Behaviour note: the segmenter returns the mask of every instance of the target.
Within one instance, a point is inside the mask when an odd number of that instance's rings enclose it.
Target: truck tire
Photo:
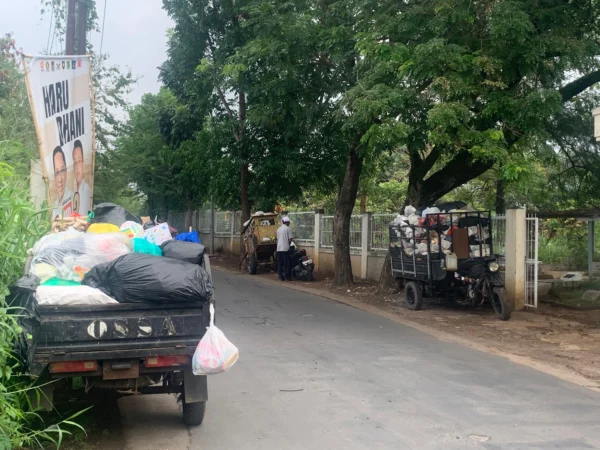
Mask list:
[[[256,255],[252,255],[248,256],[247,261],[247,269],[249,274],[254,276],[257,272],[258,263],[257,262]]]
[[[404,297],[405,301],[407,305],[408,309],[418,311],[416,310],[421,310],[423,301],[422,296],[422,291],[420,286],[414,281],[410,281],[405,284]]]
[[[202,424],[205,415],[206,403],[205,401],[190,403],[186,403],[184,398],[183,405],[183,417],[184,423],[188,426],[198,426]]]
[[[492,304],[494,311],[499,319],[503,321],[509,320],[511,316],[511,308],[507,298],[506,290],[503,288],[494,288],[492,291],[492,297],[490,300]]]

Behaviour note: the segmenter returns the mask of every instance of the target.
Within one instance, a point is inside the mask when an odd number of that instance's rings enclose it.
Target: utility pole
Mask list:
[[[88,9],[86,0],[67,0],[67,18],[66,41],[66,55],[82,55],[86,54],[86,40],[87,23]]]
[[[66,41],[66,46],[65,50],[67,55],[75,55],[75,25],[76,19],[75,8],[75,4],[76,0],[67,0],[67,18]]]
[[[85,55],[87,52],[86,39],[88,11],[87,0],[78,0],[77,28],[77,54],[81,55]]]

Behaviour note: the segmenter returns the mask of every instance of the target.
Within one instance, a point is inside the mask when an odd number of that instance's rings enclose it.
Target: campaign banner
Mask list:
[[[95,143],[93,133],[92,88],[90,74],[90,56],[35,56],[24,60],[30,101],[38,137],[42,167],[48,186],[48,201],[52,211],[52,219],[69,216],[75,212],[85,216],[92,209]]]

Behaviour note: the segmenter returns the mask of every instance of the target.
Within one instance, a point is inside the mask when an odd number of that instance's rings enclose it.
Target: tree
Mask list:
[[[240,3],[201,0],[192,2],[181,0],[163,0],[164,8],[175,22],[175,26],[171,34],[168,47],[169,58],[161,67],[161,77],[164,82],[183,103],[190,105],[195,112],[203,116],[210,111],[221,119],[228,122],[234,138],[232,145],[228,149],[228,157],[239,167],[240,199],[243,221],[247,220],[250,216],[249,188],[250,184],[246,122],[247,106],[244,80],[233,80],[224,69],[227,58],[234,54],[236,48],[244,44],[246,34],[240,23],[243,18],[240,13],[246,2]]]
[[[499,162],[505,172],[506,165],[518,159],[524,148],[519,142],[543,142],[549,128],[553,128],[553,120],[575,99],[600,80],[600,46],[597,40],[599,5],[583,1],[567,2],[561,0],[512,2],[426,1],[417,0],[404,3],[388,2],[371,5],[371,29],[361,35],[359,46],[362,57],[359,64],[360,82],[349,95],[355,109],[378,114],[370,132],[379,139],[388,139],[394,133],[398,142],[405,145],[411,162],[407,203],[422,205],[430,204],[460,186],[481,175]]]

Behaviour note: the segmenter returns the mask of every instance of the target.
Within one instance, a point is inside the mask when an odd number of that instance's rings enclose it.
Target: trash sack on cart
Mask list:
[[[160,247],[163,253],[163,256],[187,262],[189,263],[202,265],[205,248],[202,244],[172,240],[163,243]]]
[[[73,230],[52,234],[43,237],[32,249],[31,273],[39,277],[43,283],[52,278],[74,281],[81,281],[85,273],[97,265],[109,262],[120,256],[131,252],[129,239],[121,232],[104,234],[84,233]]]
[[[211,318],[209,327],[199,343],[192,359],[192,370],[194,375],[209,375],[223,373],[233,366],[239,357],[239,349],[229,341],[221,330],[214,325],[214,305],[210,304],[210,311]]]
[[[175,237],[175,240],[201,244],[201,240],[196,230],[193,231],[179,234]]]
[[[83,284],[97,288],[121,303],[133,303],[148,302],[152,303],[167,302],[193,302],[210,301],[213,293],[213,287],[209,275],[203,267],[174,259],[139,253],[132,253],[118,258],[112,262],[96,266],[84,277]]]
[[[122,207],[112,203],[102,203],[95,206],[93,212],[93,217],[90,223],[109,223],[119,227],[128,221],[132,221],[141,225],[141,219],[132,214]]]
[[[134,238],[131,240],[134,253],[139,253],[150,254],[158,256],[163,256],[162,249],[158,246],[149,242],[143,238]]]

